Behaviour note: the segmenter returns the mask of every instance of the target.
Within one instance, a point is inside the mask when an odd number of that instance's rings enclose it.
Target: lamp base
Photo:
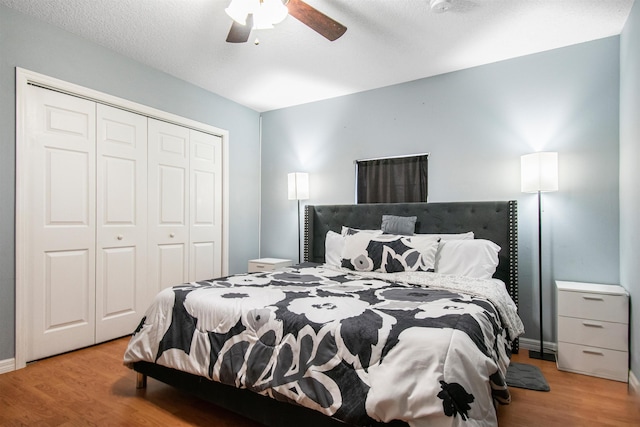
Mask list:
[[[542,353],[538,351],[535,351],[529,350],[529,358],[534,359],[549,361],[555,362],[556,358],[555,354],[551,353]]]

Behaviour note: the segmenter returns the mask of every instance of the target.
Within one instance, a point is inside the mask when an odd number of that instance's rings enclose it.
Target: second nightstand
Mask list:
[[[629,319],[628,308],[628,294],[622,286],[574,282],[556,281],[557,295],[557,331],[558,343],[557,366],[562,370],[627,382],[628,378],[628,323]]]
[[[272,271],[284,267],[292,265],[292,261],[288,259],[270,258],[262,258],[258,259],[249,260],[248,265],[248,273],[266,271]]]

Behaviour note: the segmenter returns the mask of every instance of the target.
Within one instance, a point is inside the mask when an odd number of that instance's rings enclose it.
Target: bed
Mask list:
[[[277,271],[234,275],[203,282],[182,284],[161,291],[134,333],[124,357],[125,364],[138,372],[138,387],[143,387],[148,375],[270,426],[345,426],[423,426],[497,425],[495,403],[509,403],[510,397],[504,380],[511,353],[518,351],[518,336],[524,331],[517,315],[517,210],[515,201],[306,206],[304,260],[302,264]],[[470,248],[475,258],[478,248],[487,253],[488,263],[461,264]]]

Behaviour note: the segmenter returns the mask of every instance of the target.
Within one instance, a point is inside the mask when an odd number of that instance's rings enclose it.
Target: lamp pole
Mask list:
[[[297,199],[297,203],[298,219],[297,223],[298,235],[298,264],[302,263],[301,262],[301,243],[300,222],[300,199]]]
[[[522,191],[532,193],[537,192],[538,214],[538,281],[539,303],[539,351],[529,350],[529,358],[551,361],[556,361],[554,353],[544,353],[543,316],[543,270],[542,265],[543,261],[542,254],[542,202],[541,193],[544,191],[558,191],[558,178],[557,153],[549,152],[544,153],[537,153],[521,156]]]
[[[298,263],[299,265],[301,262],[301,234],[300,229],[301,225],[300,220],[300,201],[309,199],[309,180],[308,173],[295,172],[288,174],[288,200],[297,200],[297,217]]]

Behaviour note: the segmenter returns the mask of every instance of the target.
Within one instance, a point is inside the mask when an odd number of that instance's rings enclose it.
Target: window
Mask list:
[[[428,154],[418,154],[420,155],[403,156],[384,158],[361,160],[356,161],[356,203],[391,203],[414,202],[426,202],[428,191]]]

